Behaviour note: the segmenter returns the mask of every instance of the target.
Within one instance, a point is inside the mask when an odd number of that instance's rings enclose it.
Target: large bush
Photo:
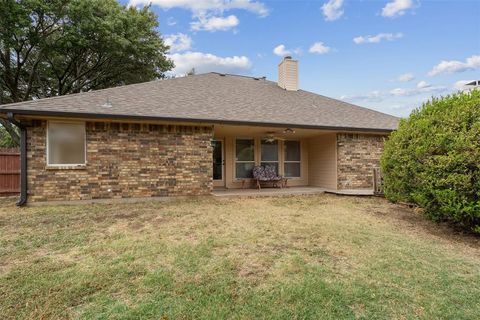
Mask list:
[[[480,90],[475,90],[468,93],[459,93],[427,102],[420,108],[414,111],[408,119],[404,119],[400,122],[398,130],[392,134],[385,146],[385,151],[381,162],[384,178],[384,189],[386,197],[393,201],[402,201],[415,203],[424,208],[428,215],[433,219],[439,221],[451,221],[470,230],[480,233]]]

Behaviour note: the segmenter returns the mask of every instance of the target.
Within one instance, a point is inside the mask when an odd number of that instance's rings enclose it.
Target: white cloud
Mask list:
[[[192,30],[201,31],[199,30],[210,31],[219,31],[217,30],[225,31],[235,27],[240,23],[238,19],[235,15],[231,15],[227,17],[199,17],[198,20],[190,23]]]
[[[417,83],[417,88],[420,89],[424,89],[430,87],[431,87],[431,85],[425,81],[421,81]]]
[[[310,47],[309,52],[312,53],[321,54],[325,54],[331,51],[331,48],[323,44],[325,43],[322,42],[316,42]]]
[[[302,48],[298,48],[300,47],[293,49],[293,53],[297,55],[301,55],[303,52]]]
[[[472,70],[480,69],[480,55],[475,55],[467,58],[465,62],[454,60],[447,61],[445,60],[441,61],[438,65],[434,66],[432,70],[427,74],[430,76],[435,76],[440,74],[449,73],[457,73]]]
[[[176,18],[170,17],[166,20],[168,21],[166,22],[168,26],[173,26],[177,24],[177,21],[174,19]]]
[[[411,96],[429,93],[437,92],[437,93],[446,91],[448,87],[442,86],[433,86],[429,84],[424,81],[422,81],[417,84],[416,88],[397,88],[390,91],[389,93],[394,96]]]
[[[373,35],[363,36],[354,37],[353,42],[357,44],[374,43],[378,43],[382,41],[383,40],[392,41],[403,37],[403,33],[379,33],[379,34],[372,36]]]
[[[164,41],[166,45],[170,46],[170,52],[173,53],[189,50],[191,49],[192,43],[193,42],[190,36],[187,35],[182,33],[176,33],[178,34],[174,34],[168,35],[164,37]]]
[[[342,100],[349,101],[371,101],[369,102],[378,101],[382,101],[384,97],[384,93],[380,91],[376,90],[365,94],[351,95],[352,96],[345,95],[343,95],[339,98]]]
[[[395,17],[404,15],[408,9],[410,9],[414,6],[414,2],[411,0],[393,0],[385,5],[382,10],[381,15],[385,17]]]
[[[285,56],[290,55],[294,52],[298,54],[301,53],[301,49],[299,48],[293,50],[287,49],[286,49],[285,45],[281,44],[280,44],[273,49],[273,53],[276,55],[284,57]]]
[[[397,79],[398,81],[403,82],[407,82],[411,81],[415,79],[415,76],[411,73],[407,73],[400,75]]]
[[[326,21],[334,21],[338,19],[342,16],[344,12],[342,8],[343,6],[343,0],[329,0],[328,2],[324,3],[322,7],[321,8]]]
[[[197,73],[203,73],[215,71],[215,72],[228,73],[241,73],[250,70],[252,66],[251,62],[248,57],[244,56],[220,57],[212,54],[199,52],[187,52],[183,53],[177,53],[167,56],[174,61],[175,65],[173,72],[176,75],[184,75],[194,68]]]
[[[214,16],[211,14],[199,14],[194,16],[197,20],[190,22],[191,30],[198,31],[208,31],[212,32],[219,31],[225,31],[229,30],[238,26],[240,22],[236,15],[222,16]],[[233,32],[236,33],[236,30]]]
[[[395,88],[388,91],[379,91],[379,90],[368,92],[370,93],[349,96],[345,95],[339,99],[350,101],[358,101],[379,102],[394,97],[406,97],[422,95],[422,94],[446,92],[448,88],[444,86],[433,86],[429,84],[424,81],[420,81],[415,88]]]
[[[292,51],[286,50],[285,45],[282,44],[277,46],[273,49],[273,53],[279,56],[283,56],[290,55]]]
[[[249,0],[130,0],[129,5],[130,6],[150,5],[150,4],[158,6],[166,10],[174,8],[181,8],[193,12],[195,16],[200,15],[204,15],[208,13],[222,13],[229,10],[237,9],[249,11],[257,14],[261,16],[268,16],[268,8],[261,2]]]
[[[394,96],[401,96],[406,95],[407,91],[406,89],[402,88],[396,88],[391,90],[390,89],[389,93]]]
[[[453,85],[454,90],[458,91],[459,90],[463,91],[468,90],[470,90],[474,87],[472,86],[468,86],[465,84],[472,82],[476,80],[460,80],[456,82],[455,81],[454,87]]]
[[[430,99],[432,95],[449,94],[453,92],[471,90],[473,86],[466,86],[466,84],[474,80],[460,80],[451,85],[434,85],[430,84],[425,81],[419,81],[415,87],[405,88],[401,88],[401,87],[383,91],[376,90],[364,94],[352,95],[344,95],[340,97],[340,99],[349,102],[363,104],[368,104],[371,106],[377,105],[376,109],[380,111],[390,110],[394,113],[403,116],[407,116],[412,109]]]
[[[261,2],[253,0],[130,0],[128,6],[139,6],[154,5],[166,10],[177,8],[188,10],[192,12],[192,17],[196,20],[191,22],[192,29],[197,31],[204,30],[208,31],[225,30],[231,29],[239,24],[238,18],[233,15],[227,17],[223,17],[223,13],[230,10],[243,10],[251,12],[263,17],[267,16],[269,12],[268,8]],[[175,24],[177,21],[171,20]]]
[[[356,95],[344,95],[339,98],[342,100],[363,105],[367,105],[372,109],[393,114],[402,117],[408,116],[411,111],[421,105],[435,95],[444,95],[455,91],[468,89],[464,85],[469,81],[459,81],[455,84],[456,88],[451,85],[446,86],[442,85],[432,85],[424,81],[419,81],[415,86],[407,87],[400,87],[389,90],[378,90]]]

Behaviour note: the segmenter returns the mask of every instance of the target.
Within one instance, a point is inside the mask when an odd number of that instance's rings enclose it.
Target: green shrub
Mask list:
[[[417,204],[425,209],[429,217],[437,221],[451,221],[465,228],[480,233],[480,90],[474,90],[468,93],[459,93],[438,99],[434,98],[412,113],[408,119],[401,120],[398,130],[394,132],[386,143],[381,163],[384,177],[384,191],[387,198],[393,201],[403,201]]]

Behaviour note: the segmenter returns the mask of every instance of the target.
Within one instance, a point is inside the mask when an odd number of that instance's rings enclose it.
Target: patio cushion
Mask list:
[[[282,177],[277,175],[276,170],[274,166],[267,165],[264,170],[265,176],[269,181],[277,181],[282,179]]]
[[[254,179],[262,180],[266,179],[265,175],[265,171],[263,166],[255,166],[253,169],[253,175]]]
[[[282,177],[277,175],[275,167],[267,165],[268,166],[255,166],[253,169],[253,178],[261,181],[278,181],[282,179]]]

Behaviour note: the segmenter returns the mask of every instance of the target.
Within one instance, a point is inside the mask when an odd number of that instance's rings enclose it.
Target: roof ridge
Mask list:
[[[210,72],[206,73],[199,74],[197,75],[211,74],[215,74],[227,76],[240,77],[255,79],[263,79],[267,80],[266,76],[251,76],[236,74],[229,73],[213,72]],[[269,79],[268,81],[270,81]]]

